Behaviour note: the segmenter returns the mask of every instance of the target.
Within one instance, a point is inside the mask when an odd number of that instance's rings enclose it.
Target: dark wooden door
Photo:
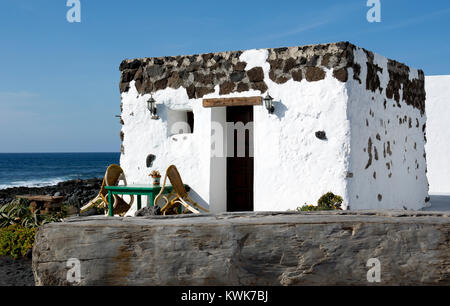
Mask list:
[[[231,212],[236,211],[253,211],[253,191],[254,167],[253,148],[251,144],[253,141],[253,130],[245,129],[245,157],[238,157],[238,131],[235,129],[232,130],[228,129],[228,139],[234,141],[234,152],[228,152],[227,161],[227,211]],[[253,122],[253,106],[235,106],[231,107],[227,107],[227,122],[233,122],[231,123],[241,122],[245,125],[249,122]]]

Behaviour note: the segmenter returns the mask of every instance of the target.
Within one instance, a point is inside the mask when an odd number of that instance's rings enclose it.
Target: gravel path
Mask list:
[[[0,286],[34,286],[34,277],[32,271],[32,263],[31,259],[26,258],[17,260],[13,260],[11,257],[6,257],[0,256]]]

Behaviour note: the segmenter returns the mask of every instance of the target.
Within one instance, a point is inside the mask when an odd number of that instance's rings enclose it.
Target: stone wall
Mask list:
[[[250,89],[259,90],[264,94],[267,89],[262,68],[257,66],[245,72],[247,64],[239,59],[244,51],[232,51],[228,52],[212,53],[184,56],[172,56],[126,60],[121,63],[120,68],[121,73],[120,88],[121,93],[128,91],[130,82],[134,79],[136,88],[140,94],[152,93],[169,87],[176,89],[180,87],[185,88],[189,98],[202,98],[205,94],[213,93],[216,85],[220,85],[220,94],[224,95],[234,92],[242,92]],[[268,61],[270,65],[269,78],[277,84],[283,84],[292,79],[299,82],[304,79],[309,82],[319,81],[325,78],[325,68],[332,69],[334,77],[342,82],[346,82],[348,78],[348,68],[352,68],[354,72],[353,77],[360,82],[359,75],[362,66],[354,61],[354,52],[357,47],[347,42],[338,43],[267,49],[269,53]],[[414,106],[424,112],[425,103],[424,74],[420,69],[418,77],[413,79],[409,78],[410,67],[390,59],[388,63],[389,82],[386,93],[388,98],[393,98],[399,103],[401,88],[404,92],[402,98],[406,103]],[[377,73],[383,70],[373,62],[374,54],[370,51],[363,49],[368,56],[366,89],[371,91],[380,90],[380,81]]]
[[[73,285],[306,285],[450,285],[450,214],[401,211],[381,212],[369,211],[357,213],[341,212],[294,213],[231,213],[212,215],[130,218],[118,218],[96,217],[71,219],[64,223],[47,224],[39,229],[33,253],[33,269],[37,285],[70,285],[67,280],[67,259],[78,258],[81,264],[81,282]],[[371,283],[367,282],[367,261],[375,257],[381,262],[381,283]]]
[[[264,74],[261,67],[255,67],[247,71],[245,70],[247,63],[239,60],[244,51],[214,53],[186,56],[150,58],[129,60],[123,61],[120,66],[122,76],[120,84],[121,93],[129,90],[129,82],[135,79],[137,91],[141,94],[151,93],[168,87],[176,89],[182,86],[186,91],[190,99],[201,98],[206,94],[214,92],[214,86],[219,85],[221,95],[237,92],[247,91],[251,89],[259,90],[264,94],[268,88],[264,80]],[[325,73],[319,66],[339,69],[347,66],[350,45],[343,43],[334,44],[298,47],[269,49],[270,79],[279,84],[286,83],[290,78],[300,82],[304,78],[309,81],[317,81],[325,78]],[[335,75],[342,79],[342,72]]]

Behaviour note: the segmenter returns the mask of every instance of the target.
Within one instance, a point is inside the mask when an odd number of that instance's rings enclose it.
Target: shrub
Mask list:
[[[325,194],[318,200],[318,206],[319,210],[341,210],[341,205],[343,201],[342,197],[337,195],[335,195],[331,192],[329,192]]]
[[[316,211],[318,210],[318,206],[310,205],[309,205],[305,203],[302,207],[298,207],[297,210],[298,211]]]
[[[35,239],[35,235],[37,230],[36,228],[27,228],[17,224],[15,225],[11,225],[5,228],[0,228],[0,256],[11,256],[12,258],[17,259],[22,256],[25,256],[28,250],[32,248]]]
[[[337,210],[341,210],[341,207],[343,200],[341,196],[335,195],[331,192],[328,192],[319,198],[317,206],[305,204],[303,206],[296,209],[298,211],[316,211]]]
[[[21,199],[17,199],[8,204],[0,207],[0,256],[4,256],[8,255],[15,259],[25,255],[33,246],[35,235],[38,227],[44,224],[52,222],[59,222],[64,218],[67,210],[63,208],[62,212],[44,215],[36,214],[31,212],[28,201]]]
[[[35,228],[47,223],[61,221],[61,219],[65,217],[65,210],[59,213],[43,215],[32,213],[29,207],[29,202],[25,200],[21,199],[17,199],[6,205],[0,207],[0,228],[11,226],[9,225],[20,225],[24,227],[31,228]]]

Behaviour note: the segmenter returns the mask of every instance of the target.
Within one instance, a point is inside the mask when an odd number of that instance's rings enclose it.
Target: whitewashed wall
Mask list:
[[[426,110],[428,119],[426,132],[428,141],[426,145],[427,158],[428,162],[428,177],[430,185],[430,193],[440,194],[438,193],[450,194],[450,103],[450,76],[427,76],[425,84],[427,96]]]
[[[389,79],[387,58],[374,53],[374,63],[381,67],[383,72],[378,72],[382,92],[366,90],[367,63],[368,59],[366,53],[358,47],[355,51],[355,62],[359,63],[361,67],[360,77],[362,84],[358,82],[350,75],[347,85],[349,94],[348,109],[348,116],[351,126],[351,156],[349,170],[353,177],[347,178],[351,209],[401,209],[405,207],[409,209],[421,209],[425,204],[425,200],[428,195],[428,184],[426,174],[426,160],[424,156],[424,148],[425,142],[422,130],[423,126],[426,122],[426,115],[422,115],[418,109],[406,104],[401,98],[399,102],[400,107],[395,100],[386,98],[386,90]],[[410,79],[417,78],[418,71],[410,68]],[[372,144],[371,149],[371,162],[369,162],[369,138]]]
[[[258,211],[294,209],[306,203],[315,204],[320,196],[329,191],[346,197],[345,176],[346,171],[345,167],[349,152],[349,125],[345,118],[347,96],[345,84],[332,77],[332,71],[327,71],[326,79],[315,82],[296,82],[292,80],[280,85],[271,81],[268,76],[267,50],[251,50],[243,53],[240,59],[247,62],[246,70],[262,65],[269,93],[275,98],[275,114],[270,115],[262,105],[254,107],[254,209]],[[212,211],[217,212],[226,210],[225,184],[226,168],[222,162],[214,162],[211,169],[210,146],[211,118],[224,120],[225,116],[213,117],[210,109],[202,107],[202,99],[189,100],[185,90],[181,88],[177,90],[169,88],[159,91],[154,95],[158,108],[159,120],[152,120],[145,102],[151,95],[140,96],[131,81],[129,92],[122,93],[123,111],[124,153],[121,157],[121,165],[127,175],[128,183],[150,183],[152,179],[147,176],[153,168],[163,173],[168,165],[175,164],[179,170],[185,183],[191,185],[193,197],[206,207],[209,202]],[[167,109],[192,109],[194,113],[195,125],[194,134],[184,134],[168,137]],[[218,85],[215,92],[202,98],[249,96],[262,95],[256,90],[219,96]],[[153,154],[157,157],[151,170],[146,167],[145,162],[147,154]],[[324,130],[327,134],[328,140],[320,140],[315,137],[315,132]],[[210,176],[212,170],[216,170],[215,176],[211,182]],[[128,214],[134,214],[135,206]]]
[[[361,66],[360,76],[361,84],[354,79],[350,68],[347,82],[339,81],[332,69],[322,68],[326,73],[326,77],[318,81],[296,80],[290,79],[280,85],[270,79],[269,51],[265,49],[244,51],[238,60],[246,63],[245,71],[258,67],[262,67],[269,94],[274,98],[275,113],[270,115],[262,105],[254,106],[254,210],[259,211],[283,211],[296,208],[305,204],[316,204],[320,196],[329,191],[344,197],[344,208],[359,209],[382,209],[403,208],[418,209],[424,206],[428,191],[422,127],[427,118],[417,109],[400,100],[401,107],[396,106],[396,102],[386,98],[386,86],[389,80],[387,59],[375,54],[374,61],[382,70],[379,74],[381,91],[366,90],[367,56],[363,49],[356,48],[354,61]],[[124,139],[121,163],[130,183],[150,183],[149,172],[156,168],[163,174],[170,164],[176,164],[185,183],[192,187],[191,196],[205,206],[209,205],[212,212],[226,211],[226,159],[211,156],[211,134],[212,120],[225,124],[225,108],[203,108],[202,103],[203,98],[265,96],[258,89],[221,95],[219,85],[214,86],[214,92],[197,99],[189,98],[185,88],[158,90],[153,96],[157,102],[159,120],[152,120],[145,102],[151,95],[139,94],[134,81],[130,81],[130,90],[122,93],[123,110],[122,114]],[[170,110],[190,110],[194,112],[195,126],[193,134],[171,135],[167,128],[171,125]],[[148,154],[154,154],[156,159],[151,169],[146,168],[145,161]],[[328,140],[320,140],[314,134],[318,131],[325,131]],[[372,161],[368,167],[369,151],[368,139],[372,142]],[[418,71],[411,70],[410,79],[417,78]],[[134,214],[135,206],[128,214]],[[409,118],[413,124],[409,128]]]
[[[123,143],[124,149],[120,162],[127,177],[128,184],[151,184],[152,179],[148,176],[152,169],[157,169],[164,175],[166,168],[172,164],[176,165],[185,183],[193,187],[192,197],[204,206],[209,202],[209,185],[210,153],[208,146],[208,142],[210,131],[210,109],[203,108],[200,101],[189,101],[185,91],[180,89],[176,90],[169,88],[158,92],[153,96],[158,102],[157,106],[160,119],[152,120],[146,102],[151,95],[139,95],[132,83],[129,92],[122,94],[123,111],[121,116],[124,123],[122,131],[125,135]],[[168,109],[175,109],[192,110],[195,115],[195,122],[194,133],[169,136],[167,116]],[[156,157],[152,168],[146,168],[146,157],[153,153]],[[129,212],[129,216],[133,214],[136,208],[136,203]]]

